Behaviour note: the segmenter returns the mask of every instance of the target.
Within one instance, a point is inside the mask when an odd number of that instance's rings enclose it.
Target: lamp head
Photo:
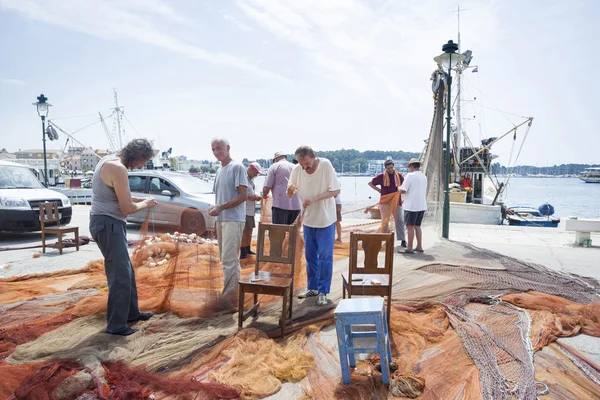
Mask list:
[[[53,106],[47,102],[48,98],[43,95],[45,94],[40,94],[37,98],[38,101],[32,105],[36,105],[38,114],[40,117],[45,118],[48,116],[49,111],[49,107]]]

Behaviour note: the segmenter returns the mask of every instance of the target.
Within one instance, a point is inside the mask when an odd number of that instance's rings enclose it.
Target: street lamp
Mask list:
[[[455,53],[458,49],[458,45],[451,40],[442,46],[443,54],[434,58],[434,59],[443,69],[447,69],[446,84],[448,95],[447,94],[446,111],[447,111],[446,124],[447,131],[446,138],[445,161],[445,188],[443,212],[443,217],[442,236],[447,239],[449,238],[449,227],[450,205],[449,196],[450,174],[450,161],[451,111],[451,71],[457,64],[465,59],[464,55]]]
[[[38,114],[40,116],[42,123],[43,150],[44,158],[44,183],[45,187],[48,187],[47,157],[46,152],[46,137],[45,120],[49,113],[49,109],[52,105],[46,102],[48,99],[42,94],[37,97],[37,102],[32,105],[36,105]]]

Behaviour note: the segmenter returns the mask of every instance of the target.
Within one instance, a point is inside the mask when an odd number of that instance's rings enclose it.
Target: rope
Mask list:
[[[121,113],[121,114],[133,129],[138,136],[139,137],[141,138],[142,137],[141,135],[133,125],[128,119],[124,113]]]
[[[88,117],[98,115],[96,114],[87,114],[83,115],[72,116],[64,117],[55,117],[51,118],[54,120],[59,119],[68,119],[77,118]]]

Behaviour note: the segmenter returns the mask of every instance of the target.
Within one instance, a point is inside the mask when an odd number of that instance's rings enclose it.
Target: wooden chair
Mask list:
[[[258,294],[281,296],[283,303],[280,324],[282,338],[284,334],[286,321],[292,318],[292,314],[295,262],[295,256],[297,232],[297,226],[293,225],[259,224],[255,272],[239,281],[239,316],[238,325],[241,330],[245,320],[252,314],[257,317],[259,305]],[[289,272],[269,272],[260,270],[260,263],[268,262],[289,265]],[[254,305],[248,310],[244,312],[245,293],[254,293]],[[268,254],[264,254],[265,247],[264,243],[267,232],[269,237],[269,249]],[[287,240],[287,255],[284,244]]]
[[[79,232],[78,227],[60,226],[60,214],[58,208],[58,202],[44,202],[39,204],[39,209],[40,223],[42,234],[42,241],[43,253],[45,253],[46,247],[46,234],[54,234],[58,235],[58,246],[61,256],[63,252],[62,234],[66,233],[74,233],[76,250],[79,251]],[[56,226],[45,227],[49,223],[56,223]]]
[[[346,291],[349,299],[354,295],[383,296],[387,296],[387,321],[389,326],[391,308],[392,290],[392,284],[394,241],[394,233],[359,233],[351,232],[350,241],[349,271],[342,274],[343,282],[343,299],[346,299]],[[378,259],[379,253],[385,243],[385,258],[383,267],[379,266]],[[365,255],[363,265],[358,266],[358,253],[360,243]]]

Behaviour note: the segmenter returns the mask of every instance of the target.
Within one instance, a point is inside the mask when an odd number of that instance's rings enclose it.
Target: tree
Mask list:
[[[169,161],[170,167],[172,170],[177,170],[179,165],[177,159],[174,157],[169,157]]]
[[[199,169],[193,165],[189,168],[189,172],[192,173],[196,173],[200,172],[200,169]]]

